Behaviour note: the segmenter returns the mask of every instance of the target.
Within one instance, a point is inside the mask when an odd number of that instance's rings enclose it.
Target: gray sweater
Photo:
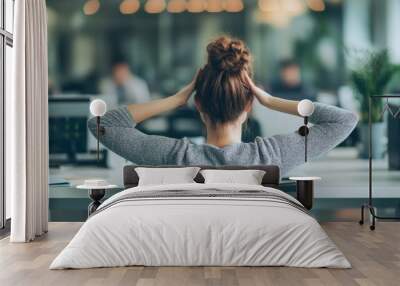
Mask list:
[[[117,154],[136,164],[157,165],[279,165],[282,175],[286,174],[293,168],[304,163],[304,137],[300,136],[297,132],[269,137],[257,137],[253,143],[235,143],[221,148],[207,144],[197,145],[186,139],[176,139],[160,136],[145,134],[135,128],[136,124],[125,106],[107,112],[101,120],[101,124],[105,129],[105,134],[100,136],[100,142]],[[324,154],[333,148],[345,139],[357,125],[357,116],[353,113],[343,109],[318,103],[315,103],[315,111],[309,120],[312,124],[308,138],[308,158],[312,159]],[[96,137],[96,121],[94,117],[88,121],[89,128]],[[269,124],[278,124],[272,122]]]

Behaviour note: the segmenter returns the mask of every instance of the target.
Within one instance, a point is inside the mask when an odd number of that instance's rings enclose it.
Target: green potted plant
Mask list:
[[[378,51],[373,51],[365,52],[361,58],[357,67],[351,71],[350,78],[353,86],[355,90],[356,98],[359,104],[360,118],[360,131],[361,143],[359,153],[361,158],[367,158],[369,153],[368,137],[369,132],[368,128],[369,114],[369,100],[370,96],[379,95],[383,95],[387,90],[389,84],[399,70],[399,66],[391,64],[387,50],[382,50]],[[374,148],[373,147],[372,158],[380,158],[383,156],[385,149],[383,138],[384,138],[384,119],[382,115],[384,107],[384,99],[376,98],[372,100],[371,109],[372,132],[373,134],[372,140]]]

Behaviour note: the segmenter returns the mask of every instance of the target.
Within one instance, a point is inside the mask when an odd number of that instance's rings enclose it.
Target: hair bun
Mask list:
[[[251,56],[246,46],[241,40],[233,39],[226,37],[221,37],[210,43],[207,47],[208,57],[208,64],[214,69],[219,71],[223,71],[231,73],[238,73],[244,70],[249,71],[250,69]]]

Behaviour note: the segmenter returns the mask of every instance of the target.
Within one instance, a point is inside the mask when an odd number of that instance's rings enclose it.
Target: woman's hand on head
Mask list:
[[[194,91],[197,78],[199,71],[197,71],[194,77],[190,83],[184,87],[177,93],[174,95],[178,98],[181,103],[181,105],[185,105],[187,103]]]
[[[249,87],[250,89],[254,94],[255,92],[257,87],[256,86],[251,78],[248,74],[247,71],[244,75],[245,77],[245,81],[247,85],[248,89]]]
[[[298,115],[297,109],[298,103],[297,101],[283,99],[272,96],[262,89],[256,86],[247,73],[245,76],[246,83],[251,90],[254,95],[260,103],[266,107],[276,111],[282,112],[294,115]]]
[[[269,106],[269,103],[270,99],[272,96],[256,85],[255,84],[248,74],[246,72],[245,76],[246,84],[253,94],[261,104],[267,107]]]

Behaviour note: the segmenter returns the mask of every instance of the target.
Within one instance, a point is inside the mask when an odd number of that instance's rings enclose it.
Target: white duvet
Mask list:
[[[273,195],[278,195],[298,204],[295,199],[276,189],[250,185],[228,184],[194,184],[137,187],[126,190],[111,197],[100,206],[99,212],[88,219],[68,245],[51,264],[50,269],[106,267],[135,265],[158,266],[277,266],[350,268],[350,264],[323,230],[315,219],[292,205],[277,201],[258,198],[212,197],[153,198],[134,200],[118,200],[136,192],[182,190],[205,192],[210,189],[219,191],[260,190]]]

